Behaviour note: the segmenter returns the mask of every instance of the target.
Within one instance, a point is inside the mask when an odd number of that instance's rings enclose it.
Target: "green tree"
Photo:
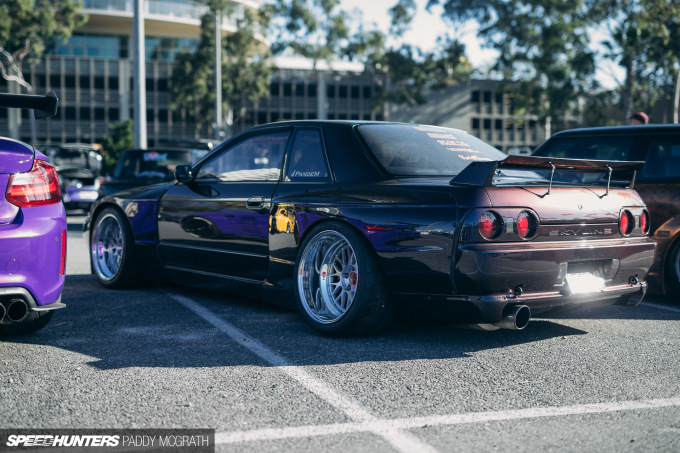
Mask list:
[[[314,69],[319,61],[326,61],[330,63],[341,56],[345,51],[349,44],[350,31],[347,23],[349,19],[347,12],[339,8],[340,0],[277,0],[270,8],[273,19],[274,42],[271,49],[275,54],[289,48],[299,55],[312,60]]]
[[[59,39],[64,40],[71,36],[73,29],[81,25],[87,20],[87,16],[79,12],[82,8],[82,2],[75,0],[4,0],[0,5],[0,72],[4,79],[15,82],[25,88],[28,92],[32,92],[32,87],[23,75],[23,63],[35,64],[49,46]]]
[[[442,88],[449,84],[467,82],[473,70],[465,55],[465,45],[447,36],[440,40],[439,47],[431,52],[424,52],[417,47],[407,44],[395,48],[386,46],[386,35],[377,30],[365,30],[360,26],[345,50],[345,56],[360,60],[365,66],[367,71],[378,75],[382,84],[373,98],[374,109],[379,109],[386,103],[401,105],[413,105],[425,103],[425,90]],[[390,10],[391,17],[390,36],[402,36],[408,30],[416,9],[415,0],[398,0]]]
[[[105,135],[100,142],[102,146],[103,152],[102,174],[106,175],[112,173],[123,151],[134,147],[133,120],[128,118],[126,121],[111,124],[108,126],[111,131],[110,135]]]
[[[508,82],[523,82],[506,84],[505,89],[514,91],[515,112],[520,113],[527,111],[537,113],[541,119],[550,119],[561,127],[567,127],[568,113],[573,110],[579,97],[596,89],[597,83],[594,78],[595,66],[595,53],[590,48],[590,26],[593,22],[588,6],[584,0],[565,2],[561,0],[428,0],[428,6],[439,4],[443,6],[446,17],[457,22],[474,19],[480,24],[479,34],[489,46],[499,51],[499,57],[494,69]]]
[[[267,94],[267,84],[272,72],[266,60],[271,55],[258,34],[267,28],[269,20],[269,12],[265,8],[254,12],[246,8],[242,18],[237,19],[237,29],[234,33],[222,37],[222,76],[223,110],[232,110],[235,120],[243,114],[247,101],[255,102]],[[231,14],[223,2],[213,1],[208,4],[212,11],[202,17],[201,34],[197,51],[193,53],[185,52],[179,56],[171,78],[171,109],[187,108],[198,129],[215,121],[215,85],[214,81],[215,65],[215,10],[222,11],[226,14]]]
[[[670,98],[670,89],[675,83],[678,73],[680,57],[680,6],[677,2],[669,2],[662,0],[601,0],[593,3],[592,12],[594,17],[602,19],[611,37],[604,42],[607,52],[605,57],[612,59],[625,69],[625,78],[621,87],[623,111],[627,117],[634,110],[648,110],[659,100]],[[664,118],[657,118],[659,123]]]

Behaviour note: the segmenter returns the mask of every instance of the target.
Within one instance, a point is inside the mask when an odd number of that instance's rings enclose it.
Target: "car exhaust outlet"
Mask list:
[[[29,310],[28,304],[24,300],[20,299],[14,299],[9,302],[6,311],[6,315],[9,320],[13,322],[21,322],[28,316]]]
[[[524,329],[528,325],[531,314],[530,307],[523,305],[519,305],[506,308],[503,318],[500,322],[492,324],[502,329],[520,330]]]
[[[5,309],[4,305],[0,304],[0,321],[1,323],[4,318],[6,313],[6,309]]]

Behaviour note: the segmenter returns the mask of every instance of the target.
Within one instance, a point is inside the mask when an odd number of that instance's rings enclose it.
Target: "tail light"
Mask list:
[[[650,228],[649,215],[647,211],[642,211],[641,215],[640,216],[640,227],[641,231],[645,234],[648,234]]]
[[[620,216],[619,223],[619,227],[620,233],[624,236],[628,236],[632,231],[634,227],[634,219],[631,213],[627,210],[622,210]]]
[[[502,223],[501,219],[498,214],[497,214],[492,211],[484,211],[480,216],[478,222],[478,227],[480,235],[486,239],[492,239],[498,236],[502,229]]]
[[[536,217],[531,213],[527,211],[521,211],[517,218],[516,225],[517,232],[520,237],[524,239],[534,236],[536,233],[538,225],[538,221]]]
[[[55,204],[60,202],[60,189],[58,177],[55,168],[44,161],[35,159],[31,171],[24,173],[18,173],[11,175],[9,181],[5,196],[7,201],[12,204],[21,208],[25,208]]]

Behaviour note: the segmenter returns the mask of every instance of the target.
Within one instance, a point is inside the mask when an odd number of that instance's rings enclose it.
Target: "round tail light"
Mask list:
[[[480,235],[486,239],[492,239],[496,237],[500,234],[502,226],[502,222],[500,216],[492,211],[486,211],[480,215],[478,222],[478,227]]]
[[[649,215],[647,211],[642,211],[641,215],[640,216],[640,227],[641,231],[645,234],[648,234],[650,229]]]
[[[538,221],[535,215],[530,212],[526,211],[522,211],[518,216],[516,226],[517,232],[521,238],[526,239],[534,236],[537,230],[538,225]]]
[[[634,227],[634,219],[632,215],[629,211],[623,210],[620,216],[619,225],[620,233],[625,236],[629,235],[632,231]]]

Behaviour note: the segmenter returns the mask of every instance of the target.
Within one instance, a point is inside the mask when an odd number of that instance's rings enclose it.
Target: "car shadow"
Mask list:
[[[68,307],[57,312],[46,328],[32,335],[3,339],[14,343],[36,344],[58,348],[87,356],[89,365],[102,370],[136,367],[200,367],[271,366],[239,343],[246,341],[240,338],[232,339],[169,295],[179,293],[194,300],[216,317],[235,326],[246,335],[257,340],[281,356],[290,364],[307,366],[370,362],[451,359],[463,359],[481,351],[534,343],[562,337],[585,335],[585,331],[545,319],[534,320],[522,331],[501,330],[491,331],[468,330],[448,324],[402,319],[379,335],[349,338],[335,338],[323,336],[312,330],[295,311],[267,304],[210,291],[159,286],[127,290],[108,290],[100,286],[93,275],[72,275],[67,278],[62,300]],[[622,311],[604,308],[579,313],[579,317],[606,318]],[[655,319],[649,312],[630,310],[632,316],[635,312],[644,319]],[[680,314],[670,313],[671,318],[680,319]]]

